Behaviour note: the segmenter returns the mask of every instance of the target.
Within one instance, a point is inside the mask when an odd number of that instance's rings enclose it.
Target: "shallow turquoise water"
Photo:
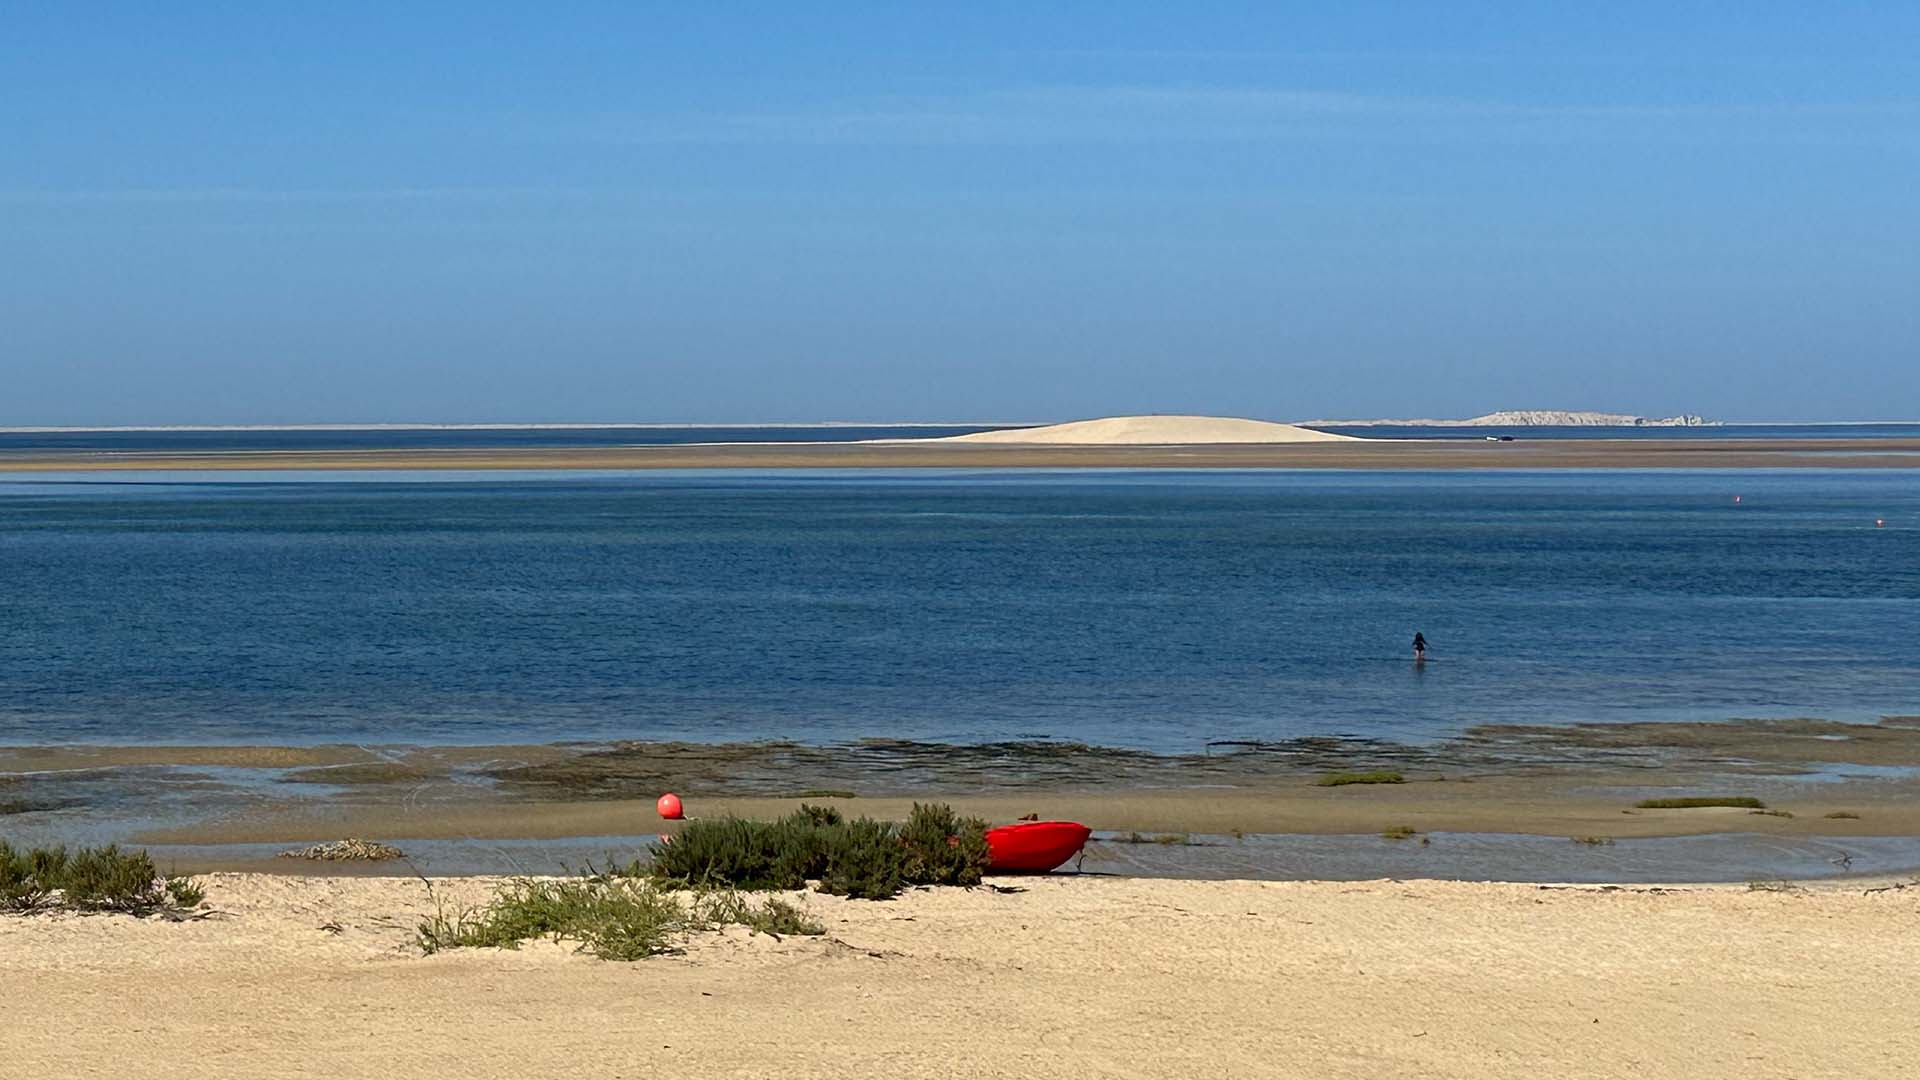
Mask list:
[[[1861,720],[1920,708],[1920,480],[1887,472],[1328,473],[783,473],[196,476],[0,482],[0,742],[501,742],[628,738],[848,740],[874,736],[971,741],[1041,736],[1182,751],[1213,739],[1271,739],[1329,731],[1426,740],[1481,722],[1565,722],[1807,715]],[[1406,658],[1415,628],[1433,642],[1433,662],[1418,670]]]

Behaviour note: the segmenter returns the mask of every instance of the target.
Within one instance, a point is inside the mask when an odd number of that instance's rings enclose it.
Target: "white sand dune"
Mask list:
[[[1190,415],[1142,415],[1110,417],[1038,427],[992,431],[951,437],[938,441],[1022,445],[1141,445],[1150,446],[1230,444],[1260,444],[1357,441],[1354,437],[1327,433],[1294,425],[1240,418]]]

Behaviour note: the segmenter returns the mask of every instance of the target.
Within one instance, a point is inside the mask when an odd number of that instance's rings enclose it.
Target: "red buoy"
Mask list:
[[[680,798],[672,793],[666,793],[659,797],[656,804],[656,808],[661,818],[669,820],[680,820],[683,816],[683,807]]]

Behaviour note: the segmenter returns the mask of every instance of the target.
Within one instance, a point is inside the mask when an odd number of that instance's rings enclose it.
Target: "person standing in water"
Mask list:
[[[1416,663],[1424,663],[1427,646],[1426,640],[1421,632],[1416,631],[1412,644],[1414,659]]]

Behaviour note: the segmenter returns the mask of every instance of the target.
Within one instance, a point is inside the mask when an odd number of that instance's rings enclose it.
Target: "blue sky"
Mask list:
[[[0,5],[0,424],[1047,419],[1142,411],[1197,411],[1273,417],[1468,415],[1506,406],[1701,413],[1732,419],[1920,418],[1920,4],[1100,4]]]

